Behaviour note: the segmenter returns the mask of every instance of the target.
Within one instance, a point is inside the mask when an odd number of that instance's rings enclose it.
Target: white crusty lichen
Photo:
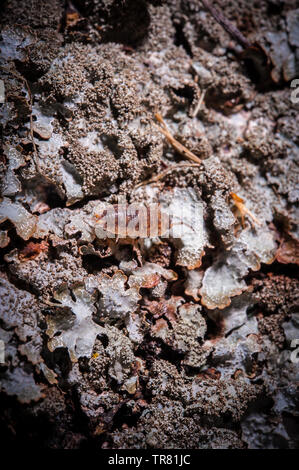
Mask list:
[[[72,362],[76,362],[81,357],[91,358],[95,342],[97,336],[115,336],[117,331],[123,338],[123,334],[111,323],[118,323],[126,326],[129,337],[125,339],[132,350],[131,340],[138,343],[142,342],[143,336],[141,332],[142,322],[138,314],[133,313],[137,310],[140,297],[139,290],[135,287],[126,288],[127,277],[120,270],[111,277],[103,274],[98,277],[89,276],[84,284],[74,286],[72,290],[63,285],[54,294],[54,298],[58,303],[59,308],[47,317],[47,334],[49,338],[48,347],[51,352],[57,348],[62,347],[67,348]],[[118,366],[120,359],[115,359],[115,366],[111,369],[113,377],[119,380],[120,374],[124,374]],[[104,326],[97,325],[96,320],[97,318]],[[108,346],[107,353],[112,354]],[[52,308],[56,305],[51,303]]]
[[[176,264],[191,269],[200,267],[205,247],[209,246],[209,238],[204,219],[204,214],[206,207],[205,203],[201,200],[194,189],[190,188],[176,188],[161,193],[159,200],[160,203],[170,216],[170,240],[173,240],[177,250],[176,257]]]
[[[221,324],[221,330],[222,334],[227,335],[232,331],[243,326],[248,320],[247,314],[247,310],[249,305],[253,304],[251,293],[245,292],[238,296],[234,297],[231,302],[229,306],[223,309],[218,309],[208,310],[208,316],[216,323]]]
[[[152,336],[160,339],[166,344],[174,350],[185,356],[182,362],[186,366],[199,368],[204,365],[211,350],[211,346],[207,344],[203,347],[202,344],[207,328],[206,322],[201,313],[201,309],[200,305],[190,303],[179,306],[181,302],[180,297],[173,300],[173,305],[177,307],[174,312],[170,328],[167,322],[163,319],[158,320],[152,328]]]
[[[16,170],[25,165],[25,160],[21,153],[17,151],[14,147],[7,145],[4,148],[4,155],[6,156],[8,164],[7,165],[6,173],[2,182],[1,187],[1,191],[3,196],[12,196],[20,192],[22,188],[21,189],[21,184],[18,178],[15,173],[15,169]]]
[[[6,371],[1,378],[0,390],[5,392],[8,396],[16,396],[21,403],[27,404],[33,401],[37,401],[43,396],[42,394],[41,387],[35,383],[33,375],[26,373],[21,367],[17,367],[10,371]]]
[[[124,319],[127,314],[132,313],[137,309],[139,300],[141,299],[141,295],[139,293],[139,289],[135,287],[126,288],[127,277],[120,271],[118,271],[111,277],[102,273],[98,280],[97,288],[101,294],[99,301],[99,315],[102,317],[112,319]]]
[[[55,236],[60,238],[64,238],[64,229],[71,216],[71,212],[69,209],[55,208],[38,216],[37,226],[34,235],[35,238],[44,238],[48,236]]]
[[[129,286],[134,287],[152,288],[156,286],[160,282],[161,278],[169,282],[174,281],[178,279],[177,273],[172,270],[164,268],[162,266],[155,263],[145,262],[142,267],[136,267],[132,269],[127,268],[127,272],[131,274],[128,281]],[[120,263],[121,268],[122,263]]]
[[[37,326],[38,318],[40,311],[37,301],[33,295],[26,291],[18,289],[5,278],[0,278],[0,320],[8,330],[14,329],[21,342],[26,342],[28,338],[38,338],[40,333]]]
[[[133,346],[131,340],[127,337],[119,330],[113,326],[107,325],[105,328],[105,332],[108,338],[108,344],[105,350],[106,353],[109,357],[110,361],[108,371],[109,376],[116,380],[120,384],[122,384],[129,379],[133,375],[132,370],[136,359],[133,352]]]
[[[193,188],[169,188],[159,191],[147,184],[142,190],[143,196],[149,204],[154,203],[160,204],[161,209],[169,218],[169,229],[163,233],[163,238],[168,239],[173,243],[176,249],[176,265],[185,267],[188,269],[194,269],[200,266],[202,262],[202,258],[205,253],[205,248],[211,246],[209,242],[209,236],[204,217],[206,209],[206,203],[202,200],[197,191]],[[151,243],[160,243],[159,239],[152,238],[151,240],[145,243],[145,248],[151,245]],[[135,196],[140,195],[141,188],[138,188]]]
[[[96,297],[87,291],[84,285],[79,285],[70,290],[66,287],[62,287],[54,293],[54,299],[58,302],[57,306],[67,307],[67,309],[63,309],[47,316],[47,334],[49,338],[48,347],[50,351],[54,351],[56,348],[63,347],[67,348],[72,362],[76,362],[81,357],[91,357],[96,337],[103,332],[103,328],[95,323],[92,318],[96,311],[95,303]]]
[[[275,236],[270,230],[264,227],[259,227],[254,229],[248,228],[242,231],[229,251],[221,252],[212,265],[205,272],[202,282],[202,286],[200,290],[202,304],[211,309],[219,308],[222,309],[229,305],[231,301],[231,297],[241,294],[247,287],[244,278],[250,270],[256,271],[260,269],[261,263],[269,264],[273,262],[275,257],[276,247]]]
[[[107,324],[112,324],[125,325],[130,339],[135,343],[141,343],[143,339],[143,320],[138,311],[139,307],[139,302],[142,298],[139,292],[139,286],[127,284],[128,278],[123,272],[118,271],[112,276],[101,274],[97,280],[95,285],[100,295],[98,303],[98,316]]]
[[[226,336],[222,336],[213,341],[214,340],[207,340],[204,344],[205,347],[212,347],[211,364],[215,366],[223,379],[230,378],[232,375],[232,370],[238,377],[238,375],[242,376],[244,380],[250,382],[250,379],[255,378],[255,372],[254,367],[256,355],[261,351],[261,343],[258,328],[258,324],[255,316],[247,319],[243,325],[236,329]],[[227,309],[231,309],[230,305]]]
[[[41,398],[43,386],[38,385],[36,379],[35,372],[43,369],[48,371],[48,377],[54,373],[45,364],[41,354],[43,342],[39,325],[39,320],[41,313],[38,303],[33,295],[23,290],[17,288],[4,277],[0,279],[0,321],[4,329],[0,328],[0,339],[5,343],[5,362],[0,374],[0,389],[8,395],[17,397],[18,401],[26,404]]]
[[[37,221],[37,217],[28,212],[22,204],[18,202],[12,202],[9,198],[5,197],[0,201],[0,223],[2,223],[6,220],[10,220],[15,226],[18,235],[24,239],[24,240],[28,240],[34,233],[36,228]]]

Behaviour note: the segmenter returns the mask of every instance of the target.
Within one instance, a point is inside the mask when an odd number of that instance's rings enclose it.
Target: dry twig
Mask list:
[[[204,6],[210,13],[219,24],[238,42],[242,47],[246,49],[252,45],[239,30],[236,26],[235,26],[217,9],[213,6],[206,0],[201,0],[201,1]]]
[[[194,167],[199,167],[200,165],[196,163],[182,163],[180,164],[174,165],[168,168],[161,172],[157,175],[148,180],[143,181],[136,186],[135,188],[137,188],[143,186],[147,184],[151,184],[157,182],[162,179],[168,174],[173,171],[179,170],[180,168],[189,167],[187,168]]]
[[[198,102],[195,108],[193,114],[192,112],[192,117],[195,118],[200,110],[203,102],[206,91],[205,89],[204,91],[202,91]]]
[[[173,146],[175,150],[186,158],[198,164],[201,164],[201,159],[198,157],[183,145],[174,138],[167,127],[167,126],[162,117],[159,113],[156,113],[155,116],[158,121],[161,125],[162,126],[157,126],[160,131],[161,132],[162,132],[167,139],[169,143]]]

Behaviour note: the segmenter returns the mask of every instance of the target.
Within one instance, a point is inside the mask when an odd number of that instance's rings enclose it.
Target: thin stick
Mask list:
[[[159,113],[156,113],[155,116],[158,121],[162,126],[157,126],[161,133],[166,137],[168,141],[174,148],[174,149],[186,158],[196,163],[201,164],[201,159],[194,154],[182,144],[175,139],[170,132],[167,127],[167,126],[162,117]]]
[[[196,163],[182,163],[180,164],[174,165],[168,168],[161,172],[157,175],[148,180],[143,181],[136,186],[135,185],[135,189],[145,185],[154,183],[162,179],[169,173],[173,171],[179,170],[180,168],[189,167],[187,168],[194,167],[199,167],[200,165]]]
[[[198,102],[194,111],[192,115],[193,118],[195,118],[200,110],[200,109],[202,105],[203,101],[206,91],[205,89],[201,94]]]
[[[252,45],[239,30],[236,26],[235,26],[217,9],[216,9],[212,6],[210,4],[207,0],[201,0],[201,1],[204,6],[210,13],[219,24],[238,42],[242,47],[246,49]]]

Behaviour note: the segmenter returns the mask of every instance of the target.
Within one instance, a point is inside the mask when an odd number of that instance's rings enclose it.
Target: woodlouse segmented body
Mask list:
[[[135,203],[130,205],[124,204],[117,204],[113,205],[107,204],[101,211],[95,215],[96,219],[96,230],[98,238],[108,238],[127,239],[163,237],[167,235],[171,227],[170,216],[162,210],[159,204],[144,205]]]

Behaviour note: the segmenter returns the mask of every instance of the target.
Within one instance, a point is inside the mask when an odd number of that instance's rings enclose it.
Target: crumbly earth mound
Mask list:
[[[221,1],[221,10],[253,46],[244,49],[215,20],[199,0],[77,0],[69,1],[5,0],[1,17],[0,63],[5,95],[1,108],[0,291],[0,339],[6,354],[0,365],[1,427],[7,443],[47,448],[195,448],[299,448],[298,415],[298,354],[294,348],[299,340],[298,281],[298,106],[293,79],[299,76],[299,12],[294,1]],[[98,221],[104,203],[159,203],[174,225],[168,233],[135,241],[103,239]],[[155,117],[157,113],[163,117],[169,133],[202,161],[195,166],[167,142]],[[184,215],[179,233],[177,228],[181,211]]]

